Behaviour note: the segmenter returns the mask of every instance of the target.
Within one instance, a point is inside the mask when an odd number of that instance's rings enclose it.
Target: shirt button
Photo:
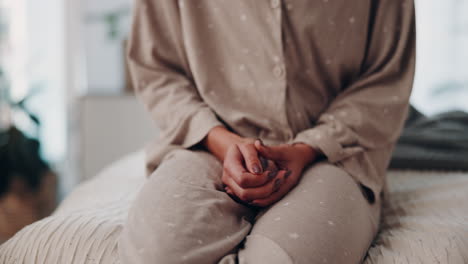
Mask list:
[[[280,0],[271,0],[270,4],[271,2],[271,7],[274,8],[278,8],[280,5]]]
[[[273,71],[274,75],[278,78],[282,78],[284,76],[285,72],[283,67],[281,66],[276,66]]]

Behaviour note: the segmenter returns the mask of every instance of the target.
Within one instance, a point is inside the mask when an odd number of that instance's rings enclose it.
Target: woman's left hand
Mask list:
[[[316,159],[317,153],[313,148],[308,145],[302,143],[290,144],[283,144],[275,146],[265,146],[260,140],[256,140],[254,144],[259,154],[267,159],[273,160],[277,164],[280,169],[286,169],[290,172],[286,174],[279,189],[266,198],[254,200],[250,203],[252,206],[264,207],[268,206],[278,201],[297,185],[302,174],[303,169],[309,164]]]

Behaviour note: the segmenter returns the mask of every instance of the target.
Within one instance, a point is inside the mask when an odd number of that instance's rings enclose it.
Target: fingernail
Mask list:
[[[268,160],[263,157],[259,157],[259,159],[261,163],[263,170],[266,170],[268,166]]]
[[[258,165],[259,164],[254,164],[252,170],[253,168],[253,172],[256,174],[260,174],[261,173],[261,169],[260,168]]]
[[[280,188],[281,184],[281,179],[276,179],[274,183],[273,193],[274,192],[275,192]]]
[[[288,169],[284,176],[285,179],[289,177],[291,175],[292,171]]]
[[[270,180],[276,177],[276,176],[278,172],[278,170],[274,170],[270,172],[269,172],[268,176],[268,180]]]

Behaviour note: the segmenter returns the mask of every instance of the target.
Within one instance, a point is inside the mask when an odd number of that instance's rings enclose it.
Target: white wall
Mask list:
[[[125,81],[123,39],[128,32],[131,18],[131,0],[87,0],[83,1],[83,14],[84,38],[86,53],[86,59],[87,87],[84,93],[91,94],[115,94],[123,92]],[[109,37],[109,28],[105,21],[105,15],[110,12],[116,12],[120,14],[119,27],[120,33],[115,40]]]
[[[416,0],[417,26],[417,66],[415,84],[413,92],[412,101],[418,109],[422,110],[425,114],[433,114],[444,111],[458,109],[468,111],[468,0]],[[450,89],[446,89],[437,93],[440,87],[450,87]]]
[[[33,97],[29,105],[32,110],[38,113],[42,122],[41,135],[45,157],[53,162],[59,162],[64,159],[66,152],[66,130],[65,125],[66,121],[65,104],[64,100],[66,92],[65,90],[64,35],[64,6],[62,0],[26,0],[27,4],[27,30],[28,54],[27,73],[29,80],[29,86],[32,90],[37,87],[40,91],[37,96]]]
[[[64,72],[64,46],[63,7],[62,0],[10,0],[6,3],[13,7],[9,10],[10,30],[9,35],[11,42],[8,50],[7,64],[12,97],[17,101],[22,99],[28,94],[37,89],[38,92],[31,97],[27,104],[28,109],[38,116],[41,122],[40,135],[27,117],[17,110],[14,114],[14,124],[31,136],[38,136],[42,143],[42,152],[44,157],[53,163],[61,162],[64,158],[66,146],[65,116],[64,89],[65,85]]]

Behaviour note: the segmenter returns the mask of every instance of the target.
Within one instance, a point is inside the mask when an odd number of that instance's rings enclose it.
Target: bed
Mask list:
[[[0,246],[0,264],[24,263],[44,263],[48,264],[63,263],[119,263],[117,240],[130,205],[145,180],[144,165],[144,153],[140,151],[129,155],[109,166],[95,177],[79,185],[61,204],[53,215],[26,227],[9,240]],[[384,205],[382,227],[380,232],[369,251],[364,263],[412,263],[446,263],[455,264],[468,263],[468,197],[468,172],[447,172],[435,171],[429,172],[402,170],[390,170],[388,176],[391,193],[388,202]]]

